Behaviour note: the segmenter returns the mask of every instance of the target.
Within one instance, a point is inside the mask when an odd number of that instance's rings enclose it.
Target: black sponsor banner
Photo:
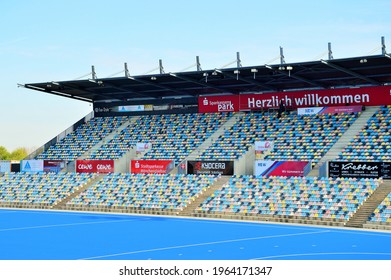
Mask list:
[[[330,161],[329,164],[329,177],[337,178],[338,177],[361,178],[379,178],[381,177],[385,179],[391,179],[391,162],[342,162]]]
[[[187,173],[190,174],[212,174],[212,175],[216,174],[225,175],[233,175],[234,169],[234,162],[232,161],[188,161],[187,164]]]

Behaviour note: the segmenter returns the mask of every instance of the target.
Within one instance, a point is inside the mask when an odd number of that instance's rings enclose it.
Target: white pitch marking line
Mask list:
[[[271,259],[289,257],[308,256],[327,255],[390,255],[391,257],[391,253],[376,253],[367,252],[369,253],[363,252],[329,252],[327,253],[311,253],[299,254],[295,254],[279,255],[271,256],[256,258],[250,259],[253,260],[260,260]]]
[[[99,224],[112,223],[129,222],[133,222],[136,220],[117,220],[115,221],[104,221],[94,222],[78,223],[64,224],[50,225],[34,226],[28,227],[12,228],[0,229],[0,232],[10,231],[25,230],[36,229],[45,228],[64,227],[73,226],[86,225]]]
[[[333,233],[341,233],[359,235],[379,236],[383,237],[387,237],[391,238],[391,234],[388,234],[384,232],[367,232],[363,231],[357,232],[353,232],[338,230],[334,230]]]
[[[331,232],[328,230],[324,230],[326,231],[310,232],[299,233],[291,234],[278,235],[268,236],[264,236],[238,239],[209,242],[194,244],[181,245],[177,246],[158,248],[134,251],[115,254],[97,256],[85,258],[80,259],[82,260],[87,260],[104,258],[111,257],[134,254],[150,252],[159,251],[169,250],[174,249],[194,247],[209,245],[229,243],[245,241],[254,240],[266,239],[270,238],[289,237],[293,236],[306,235],[326,233]]]

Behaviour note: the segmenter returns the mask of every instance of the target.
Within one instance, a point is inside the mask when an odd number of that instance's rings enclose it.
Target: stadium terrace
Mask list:
[[[391,230],[391,75],[391,59],[384,46],[380,55],[325,60],[293,63],[242,67],[239,60],[235,68],[216,69],[171,73],[131,76],[125,67],[123,77],[98,79],[93,66],[90,79],[23,84],[29,89],[93,103],[93,109],[91,113],[45,144],[20,163],[0,162],[0,207],[52,209],[75,211],[93,211],[200,217],[215,219],[226,218],[269,222],[309,224]]]

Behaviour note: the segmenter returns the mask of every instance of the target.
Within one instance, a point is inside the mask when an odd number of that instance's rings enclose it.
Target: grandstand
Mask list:
[[[18,173],[4,172],[0,178],[0,207],[53,209],[170,215],[311,224],[391,229],[390,207],[391,125],[390,76],[391,66],[388,54],[381,55],[290,64],[289,74],[281,65],[258,66],[188,72],[101,79],[97,79],[95,75],[89,80],[26,84],[27,88],[90,102],[94,105],[94,118],[81,120],[81,124],[57,136],[27,158],[26,162],[41,162],[45,168],[46,161],[64,161],[65,167],[59,173],[45,172],[43,168]],[[256,142],[272,142],[272,148],[256,153]],[[297,162],[310,163],[311,172],[295,169]],[[135,166],[146,165],[149,171],[139,171],[132,167],[132,161]],[[337,171],[344,175],[337,178],[328,175]],[[107,161],[112,161],[113,169],[107,168]],[[90,171],[95,163],[99,172]],[[258,166],[264,168],[256,175]],[[227,171],[233,165],[233,174]],[[190,170],[188,162],[194,162]],[[278,105],[285,104],[282,110]]]

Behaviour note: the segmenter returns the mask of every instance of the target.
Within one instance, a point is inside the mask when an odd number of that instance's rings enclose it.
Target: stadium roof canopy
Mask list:
[[[323,89],[391,84],[391,56],[385,53],[381,55],[305,62],[230,68],[155,74],[134,76],[126,75],[122,77],[102,78],[92,77],[92,79],[34,83],[25,84],[24,87],[35,90],[66,97],[90,102],[109,101],[132,101],[153,99],[197,97],[201,95],[232,94],[284,91],[310,89]]]

